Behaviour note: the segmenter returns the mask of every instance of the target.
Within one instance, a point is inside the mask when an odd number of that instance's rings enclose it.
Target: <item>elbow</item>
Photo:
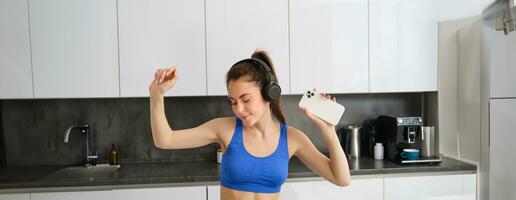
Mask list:
[[[155,141],[154,142],[154,146],[159,149],[164,149],[166,148],[162,145],[164,144],[159,143],[161,142]]]
[[[159,144],[155,142],[154,141],[154,146],[159,149],[164,149],[159,145],[161,144]]]
[[[337,180],[334,184],[341,187],[346,187],[351,185],[351,179],[349,178],[347,179]]]

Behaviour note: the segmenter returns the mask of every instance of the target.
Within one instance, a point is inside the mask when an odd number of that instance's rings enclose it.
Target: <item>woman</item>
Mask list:
[[[348,186],[351,181],[347,160],[338,140],[334,126],[316,117],[308,110],[304,108],[304,114],[318,127],[328,147],[331,159],[320,153],[306,135],[301,131],[285,124],[285,119],[280,109],[279,92],[275,86],[277,79],[271,61],[265,52],[259,51],[253,54],[251,58],[240,61],[231,67],[226,76],[226,82],[229,102],[236,117],[218,118],[209,121],[197,127],[181,130],[172,130],[168,124],[164,109],[164,93],[172,87],[178,79],[178,73],[175,67],[159,69],[155,72],[155,78],[150,87],[151,126],[154,144],[159,148],[166,149],[179,149],[200,147],[212,143],[219,143],[224,153],[221,166],[221,199],[227,200],[238,199],[279,199],[279,192],[288,175],[288,161],[293,154],[300,159],[303,163],[317,174],[338,186]],[[329,99],[336,100],[328,95],[320,94]]]

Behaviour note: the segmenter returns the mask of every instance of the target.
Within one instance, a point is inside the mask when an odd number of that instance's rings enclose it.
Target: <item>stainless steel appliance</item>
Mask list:
[[[342,147],[348,158],[359,158],[361,155],[361,127],[359,126],[348,126],[346,127],[341,129],[340,132],[340,142]]]
[[[382,142],[385,148],[385,158],[402,164],[417,163],[439,163],[442,161],[440,157],[435,155],[428,157],[418,157],[417,159],[413,160],[404,159],[400,157],[400,153],[405,149],[417,149],[421,151],[422,147],[421,127],[424,125],[421,117],[399,116],[388,116],[385,115],[377,117],[376,124],[378,131],[376,140]]]
[[[436,156],[437,155],[436,151],[435,130],[434,126],[422,126],[420,127],[421,137],[421,141],[422,145],[421,146],[421,157],[427,158]]]

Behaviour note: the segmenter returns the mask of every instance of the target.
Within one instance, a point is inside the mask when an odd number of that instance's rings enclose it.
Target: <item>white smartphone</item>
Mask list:
[[[339,121],[345,110],[345,107],[311,90],[307,90],[303,95],[299,103],[299,107],[302,108],[306,107],[316,116],[331,124],[337,125]]]

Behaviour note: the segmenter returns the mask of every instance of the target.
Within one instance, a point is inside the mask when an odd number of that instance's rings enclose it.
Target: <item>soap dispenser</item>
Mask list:
[[[109,161],[110,165],[119,165],[118,158],[118,152],[114,143],[112,143],[111,146],[110,158]]]

